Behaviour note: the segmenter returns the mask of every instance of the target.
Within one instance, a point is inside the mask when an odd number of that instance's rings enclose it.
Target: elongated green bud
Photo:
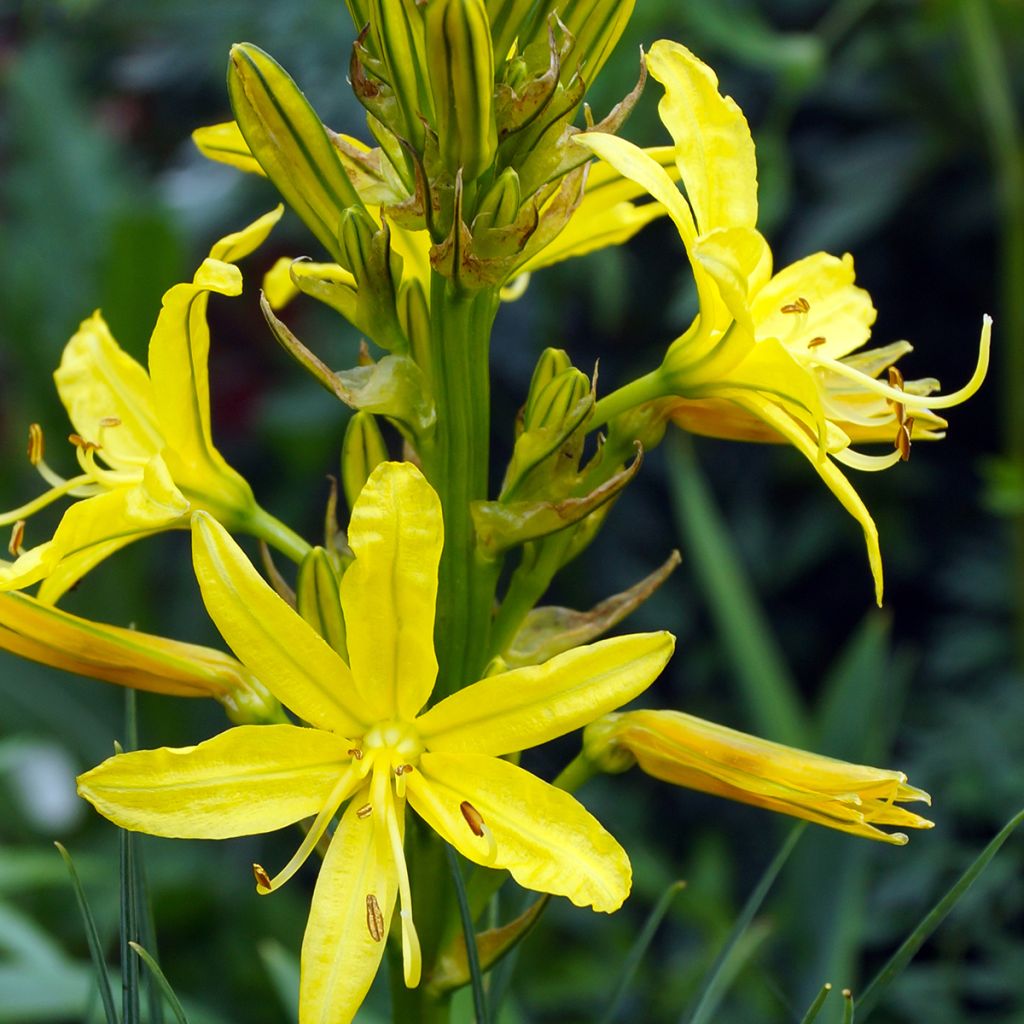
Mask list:
[[[478,205],[477,211],[472,230],[475,235],[491,228],[502,228],[513,224],[519,212],[521,197],[518,175],[514,168],[506,168],[497,178]]]
[[[338,574],[326,550],[321,547],[314,547],[300,565],[296,585],[296,601],[298,613],[344,658],[348,658],[345,624],[340,602],[339,581]]]
[[[590,380],[580,371],[571,367],[553,377],[537,394],[534,400],[527,407],[524,424],[526,431],[544,428],[559,428],[563,426],[571,433],[579,425],[577,406],[591,391]]]
[[[635,0],[565,0],[556,7],[562,21],[576,40],[569,58],[563,66],[561,79],[564,84],[572,73],[578,68],[588,87],[591,86],[621,37],[633,12]]]
[[[389,458],[387,447],[373,414],[358,410],[349,421],[342,445],[341,470],[343,490],[350,509],[353,505],[373,470]]]
[[[548,347],[542,352],[534,369],[529,388],[527,401],[524,413],[524,419],[532,420],[536,418],[532,410],[542,392],[555,377],[573,367],[570,358],[565,350]]]
[[[404,124],[390,126],[418,150],[422,148],[424,133],[422,118],[431,119],[433,106],[430,87],[427,82],[425,72],[424,16],[416,0],[370,0],[369,5],[373,11],[371,22],[381,57],[386,66],[388,78]]]
[[[489,22],[484,0],[428,0],[426,12],[426,51],[430,85],[434,100],[436,127],[442,165],[454,177],[461,168],[464,183],[472,181],[492,164],[497,147],[497,132],[494,113],[494,61]]]
[[[486,4],[491,26],[494,53],[498,61],[506,60],[513,44],[527,27],[528,15],[535,4],[536,0],[487,0]]]
[[[237,124],[251,153],[288,203],[335,258],[339,256],[337,232],[342,212],[351,207],[361,208],[361,201],[345,170],[343,165],[319,118],[287,72],[260,48],[247,43],[232,46],[228,75],[228,89]]]

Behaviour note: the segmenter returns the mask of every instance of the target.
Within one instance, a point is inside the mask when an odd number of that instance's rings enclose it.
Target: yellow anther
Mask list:
[[[363,819],[369,817],[372,813],[372,804],[367,803],[357,809],[356,814],[358,818]]]
[[[384,917],[375,894],[366,894],[366,920],[368,932],[374,941],[379,942],[384,939]]]
[[[11,555],[16,557],[22,553],[22,548],[26,523],[25,519],[19,519],[13,524],[10,540],[8,546],[8,550]]]
[[[27,451],[30,462],[33,466],[38,465],[44,457],[45,453],[45,444],[44,435],[40,424],[36,423],[32,423],[29,428],[28,446]]]
[[[807,344],[808,349],[813,349],[825,344],[827,339],[823,336],[817,336],[809,340],[808,345]]]
[[[84,439],[76,433],[72,433],[68,437],[69,442],[82,451],[86,453],[101,449],[101,445],[95,442]]]
[[[352,748],[347,751],[347,754],[355,760],[362,760],[363,754],[362,750],[359,748]]]
[[[804,314],[809,311],[810,305],[807,299],[803,297],[799,297],[793,302],[782,306],[780,310],[782,313],[793,314]]]

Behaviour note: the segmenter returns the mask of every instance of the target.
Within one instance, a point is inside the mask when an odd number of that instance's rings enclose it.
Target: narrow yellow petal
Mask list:
[[[663,85],[666,93],[659,104],[659,116],[674,138],[678,168],[701,235],[717,227],[754,227],[757,219],[757,173],[754,147],[747,122],[740,108],[730,97],[720,95],[715,73],[681,44],[660,39],[652,45],[646,63],[652,77]]]
[[[624,704],[644,691],[658,677],[674,650],[674,636],[664,632],[612,638],[565,652],[542,664],[509,671],[484,679],[442,700],[417,720],[416,727],[428,749],[453,753],[477,753],[498,756],[536,746],[571,731]]]
[[[268,302],[274,311],[282,309],[290,303],[299,293],[299,289],[293,280],[291,274],[291,268],[294,261],[292,257],[283,256],[276,260],[272,267],[265,273],[262,284],[262,288]]]
[[[350,662],[362,704],[371,709],[374,719],[411,719],[428,699],[438,670],[433,641],[438,565],[443,542],[441,509],[438,497],[417,468],[407,463],[385,462],[374,469],[353,508],[348,535],[349,545],[357,558],[342,578],[341,590]]]
[[[84,321],[65,347],[60,365],[54,375],[58,392],[76,432],[84,439],[102,445],[99,456],[113,468],[138,468],[164,447],[164,440],[158,425],[150,380],[143,367],[120,348],[98,311]]]
[[[867,508],[853,487],[828,456],[821,453],[818,444],[811,438],[806,429],[771,401],[752,394],[734,397],[735,402],[766,422],[794,445],[811,463],[818,474],[847,511],[856,519],[863,529],[871,571],[874,579],[876,601],[881,607],[883,594],[883,572],[877,528]]]
[[[383,825],[380,813],[369,805],[369,786],[365,786],[350,802],[334,835],[319,873],[301,952],[300,1021],[304,1024],[350,1024],[373,981],[383,955],[397,895],[397,868],[390,856],[381,855],[382,845],[375,834]]]
[[[214,243],[209,254],[210,259],[232,264],[249,255],[264,242],[285,211],[282,203],[239,231],[228,234]]]
[[[194,747],[119,753],[78,778],[78,792],[102,814],[123,828],[171,838],[224,838],[270,832],[317,813],[349,763],[347,740],[324,731],[287,725],[238,726]]]
[[[252,155],[235,121],[196,128],[192,134],[193,142],[203,156],[246,172],[266,176],[261,166]]]
[[[609,913],[618,909],[629,893],[632,875],[628,858],[619,844],[575,798],[508,762],[484,755],[432,753],[421,756],[418,771],[407,777],[407,795],[412,806],[434,830],[473,862],[508,870],[518,883],[527,888],[568,897],[574,904]]]
[[[355,696],[350,669],[335,651],[261,578],[236,543],[217,521],[203,512],[193,516],[193,562],[208,613],[237,657],[261,679],[280,701],[305,720],[343,735],[356,736],[365,733],[365,721],[349,705]]]

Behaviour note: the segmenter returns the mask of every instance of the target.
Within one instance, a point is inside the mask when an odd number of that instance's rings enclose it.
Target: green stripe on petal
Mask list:
[[[421,755],[417,772],[407,776],[407,793],[410,804],[434,829],[468,859],[490,867],[509,870],[515,880],[526,888],[568,897],[576,906],[592,906],[594,910],[610,913],[619,908],[631,889],[631,871],[629,860],[621,846],[575,798],[506,761],[484,755],[432,753]],[[482,835],[476,835],[461,807],[467,800],[482,820]]]
[[[417,468],[407,463],[384,462],[374,469],[353,508],[347,540],[356,557],[340,583],[351,669],[362,700],[377,720],[411,719],[427,701],[436,679],[437,665],[433,637],[439,561],[443,542],[442,514],[438,497]]]
[[[397,868],[390,856],[386,841],[377,834],[384,824],[376,812],[365,813],[370,791],[368,786],[352,798],[335,833],[318,877],[301,952],[300,1020],[322,1024],[341,1024],[352,1020],[372,982],[383,955],[397,894]]]
[[[279,700],[307,722],[344,735],[359,736],[365,731],[364,718],[353,711],[346,699],[355,695],[349,667],[313,629],[270,588],[224,528],[206,513],[197,513],[193,518],[193,562],[208,613],[237,657],[259,677]]]
[[[487,678],[453,694],[430,709],[415,724],[427,747],[435,751],[475,753],[498,756],[536,746],[581,727],[633,699],[647,688],[661,672],[674,650],[674,637],[666,632],[616,637],[565,652],[540,665],[518,669]]]
[[[349,763],[345,739],[325,732],[285,724],[235,727],[195,747],[119,753],[78,778],[78,792],[103,815],[126,829],[172,838],[225,838],[263,833],[281,828],[316,813]]]

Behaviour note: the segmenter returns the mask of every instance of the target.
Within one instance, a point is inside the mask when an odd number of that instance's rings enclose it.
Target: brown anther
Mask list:
[[[363,751],[359,748],[352,748],[347,751],[347,754],[355,760],[361,760],[363,756]]]
[[[31,464],[35,466],[44,458],[45,448],[44,435],[40,424],[36,423],[32,423],[29,428],[29,432],[27,453]]]
[[[460,810],[466,822],[475,836],[480,837],[484,836],[484,822],[482,816],[470,802],[466,801],[462,801],[460,805]]]
[[[904,378],[900,370],[895,366],[888,367],[888,382],[891,387],[901,390],[904,390]]]
[[[372,894],[366,894],[366,920],[368,932],[374,941],[379,942],[384,939],[384,917],[376,896]]]
[[[810,308],[810,303],[803,297],[799,297],[793,302],[782,306],[780,312],[790,314],[804,314],[808,312]]]
[[[364,819],[368,817],[372,814],[372,805],[368,803],[363,805],[356,810],[357,818]]]
[[[825,344],[827,339],[823,336],[816,336],[809,341],[807,345],[808,349],[813,349]]]
[[[122,421],[117,417],[111,416],[101,418],[98,425],[102,428],[113,428],[121,425]]]
[[[414,766],[410,764],[405,764],[401,766],[403,770],[403,774],[411,774],[414,770]]]
[[[898,427],[894,445],[896,449],[900,452],[901,461],[907,462],[910,456],[912,432],[914,421],[914,417],[907,417]]]
[[[22,547],[26,523],[25,519],[19,519],[13,525],[8,548],[9,553],[13,556],[19,556],[22,552]]]
[[[85,439],[76,433],[72,433],[68,437],[69,442],[84,452],[100,450],[101,446],[97,443]]]
[[[253,873],[258,886],[263,889],[268,890],[271,888],[271,880],[269,875],[263,867],[257,863],[252,864]]]

